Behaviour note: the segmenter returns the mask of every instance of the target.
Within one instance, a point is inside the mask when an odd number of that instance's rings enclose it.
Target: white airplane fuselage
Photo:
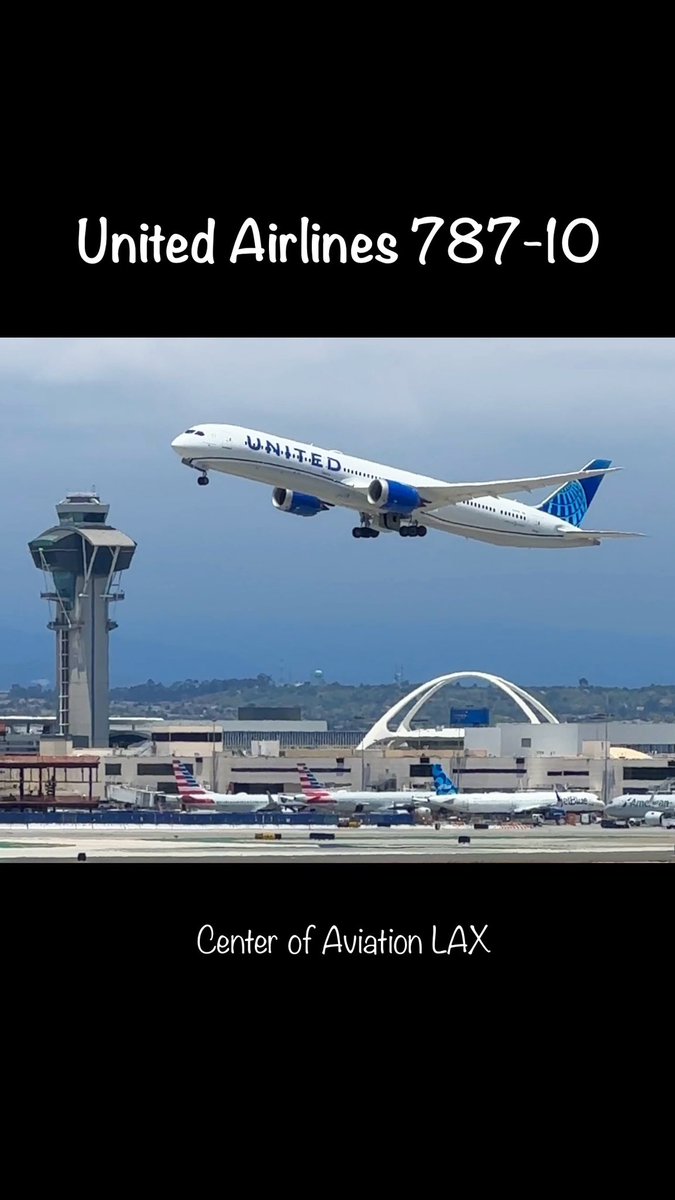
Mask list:
[[[281,807],[282,799],[276,795],[244,793],[236,794],[227,794],[215,793],[205,790],[203,795],[198,795],[186,802],[189,808],[196,809],[200,807],[205,810],[215,810],[219,812],[239,813],[254,812],[263,809]]]
[[[323,790],[317,792],[316,796],[305,793],[285,797],[287,802],[316,810],[345,816],[389,811],[396,809],[403,811],[411,811],[415,809],[431,808],[435,794],[412,791],[398,792],[355,792],[347,789],[327,792]]]
[[[551,791],[515,793],[500,792],[469,794],[456,793],[445,796],[435,796],[431,806],[436,809],[442,808],[448,812],[503,815],[523,814],[539,812],[549,809],[578,814],[604,811],[604,805],[601,799],[591,793],[556,793]]]
[[[610,801],[605,810],[605,817],[615,820],[644,819],[646,812],[675,813],[675,795],[666,793],[654,793],[649,795],[639,794],[622,796]]]
[[[375,481],[382,479],[413,488],[447,486],[447,482],[347,455],[343,452],[232,425],[201,423],[175,438],[171,445],[185,464],[203,473],[214,471],[237,476],[281,490],[273,499],[276,508],[283,508],[282,491],[312,497],[328,506],[338,506],[367,514],[377,532],[398,532],[397,521],[370,509],[365,497],[365,489]],[[512,499],[496,496],[482,496],[426,511],[422,509],[415,512],[413,524],[497,545],[527,548],[562,548],[600,544],[563,519]]]

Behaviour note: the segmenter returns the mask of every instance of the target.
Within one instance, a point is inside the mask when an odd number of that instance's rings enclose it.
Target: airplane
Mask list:
[[[337,506],[358,512],[361,523],[352,528],[354,538],[377,538],[381,532],[397,533],[403,537],[424,537],[429,528],[498,545],[529,548],[562,548],[598,545],[606,538],[634,537],[643,535],[582,528],[583,521],[604,475],[617,470],[608,459],[594,459],[580,470],[554,475],[470,483],[449,483],[290,439],[233,425],[208,423],[191,425],[170,443],[184,465],[198,471],[198,485],[208,485],[210,470],[235,475],[271,486],[274,509],[308,518]],[[510,494],[550,487],[554,490],[536,507],[506,498]]]
[[[236,795],[217,793],[204,789],[198,782],[188,766],[175,758],[172,763],[174,775],[183,807],[192,810],[232,812],[280,811],[283,807],[283,802],[280,797],[270,793],[258,794],[243,793]]]
[[[565,816],[568,812],[585,813],[604,811],[604,802],[594,794],[589,792],[561,791],[557,790],[514,793],[504,792],[493,792],[461,794],[439,764],[432,764],[432,774],[436,787],[436,796],[431,798],[431,810],[448,814],[479,814],[512,815],[539,814],[554,818]]]
[[[432,793],[423,793],[415,791],[384,792],[380,793],[371,791],[358,792],[347,788],[329,789],[318,780],[315,774],[303,764],[298,764],[302,794],[294,797],[284,796],[286,802],[305,811],[314,810],[330,812],[339,815],[356,815],[364,813],[377,813],[403,811],[410,813],[422,812],[429,808]]]
[[[667,793],[652,793],[648,795],[640,794],[628,794],[610,801],[605,808],[603,824],[610,825],[618,823],[655,825],[660,824],[671,829],[675,823],[675,795]]]

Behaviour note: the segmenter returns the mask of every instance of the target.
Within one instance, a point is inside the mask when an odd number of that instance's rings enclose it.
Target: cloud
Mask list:
[[[199,388],[227,390],[229,373],[249,372],[259,381],[279,375],[285,391],[291,373],[338,370],[358,379],[361,375],[391,387],[400,376],[423,391],[429,383],[445,384],[446,395],[453,395],[453,378],[444,374],[454,371],[471,391],[483,382],[518,375],[523,396],[529,391],[528,375],[542,371],[586,373],[654,374],[675,369],[675,341],[671,339],[519,339],[479,338],[471,339],[265,338],[221,339],[141,338],[26,338],[0,340],[0,375],[53,384],[108,383],[129,379],[167,381]]]
[[[555,471],[601,453],[616,457],[654,441],[654,431],[675,433],[675,342],[671,339],[306,339],[33,338],[0,340],[0,390],[8,402],[10,426],[30,442],[61,443],[77,428],[83,444],[104,436],[112,450],[126,444],[131,458],[149,434],[164,444],[177,430],[194,421],[225,421],[327,444],[423,472],[458,478],[489,473]],[[140,438],[136,446],[127,434],[133,427]]]

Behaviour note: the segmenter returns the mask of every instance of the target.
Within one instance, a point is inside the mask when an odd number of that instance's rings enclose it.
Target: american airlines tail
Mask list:
[[[305,797],[315,803],[328,802],[331,798],[330,791],[323,785],[318,780],[314,773],[303,764],[298,763],[298,768],[302,792]]]
[[[440,764],[432,764],[432,774],[437,795],[457,795],[458,789],[451,779],[447,776]]]
[[[184,804],[202,807],[215,807],[215,802],[211,796],[197,781],[195,777],[186,764],[174,759],[172,764],[174,776],[177,784],[179,794]]]

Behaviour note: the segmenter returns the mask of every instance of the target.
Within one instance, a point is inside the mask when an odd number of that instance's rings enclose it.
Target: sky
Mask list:
[[[0,687],[53,677],[53,650],[42,578],[28,554],[27,541],[56,522],[54,505],[70,491],[94,488],[111,507],[109,520],[139,543],[111,638],[111,684],[268,674],[284,683],[306,680],[317,670],[339,682],[387,682],[399,671],[412,682],[455,670],[488,670],[524,684],[575,684],[581,676],[603,686],[675,683],[675,572],[672,465],[675,430],[675,339],[58,339],[0,339],[0,408],[3,424],[1,489],[3,500],[0,609]],[[642,532],[648,537],[559,552],[500,548],[434,532],[424,539],[354,540],[350,513],[336,509],[306,520],[272,509],[270,488],[218,474],[202,489],[195,473],[182,466],[169,442],[188,426],[206,421],[234,423],[323,446],[453,482],[559,473],[605,456],[624,469],[602,482],[586,522],[595,528]]]

